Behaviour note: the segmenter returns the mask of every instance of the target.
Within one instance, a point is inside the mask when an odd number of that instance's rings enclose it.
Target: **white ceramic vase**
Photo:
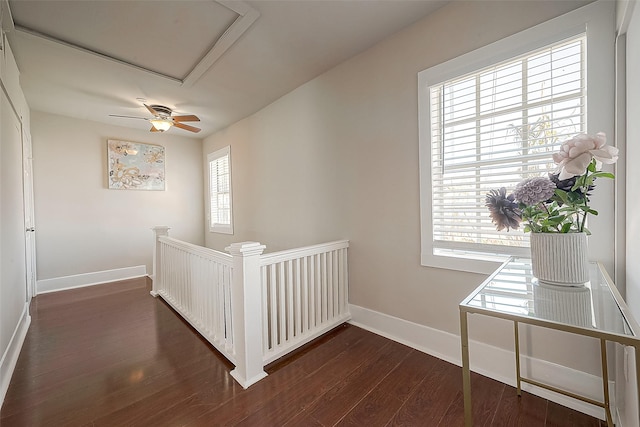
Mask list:
[[[583,233],[530,233],[530,243],[533,274],[539,281],[556,285],[575,286],[580,286],[589,280],[587,249],[587,235]]]

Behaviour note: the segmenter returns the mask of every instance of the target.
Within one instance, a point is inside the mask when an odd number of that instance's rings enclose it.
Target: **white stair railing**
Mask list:
[[[265,377],[264,366],[350,319],[348,307],[348,274],[347,255],[348,241],[340,241],[262,255],[265,246],[255,242],[235,243],[225,249],[230,253],[225,253],[173,239],[168,236],[169,227],[154,227],[156,242],[153,260],[152,295],[161,297],[219,351],[236,366],[231,375],[245,388]]]
[[[156,241],[152,281],[153,281],[152,295],[161,297],[219,351],[235,365],[236,355],[232,316],[232,293],[233,259],[231,255],[168,237],[168,227],[155,227]]]
[[[350,319],[348,307],[348,276],[347,255],[348,241],[345,240],[263,255],[261,261],[263,345],[264,363],[270,363],[306,343]]]

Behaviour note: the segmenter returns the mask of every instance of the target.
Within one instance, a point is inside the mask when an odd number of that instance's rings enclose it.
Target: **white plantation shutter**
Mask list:
[[[585,35],[580,35],[494,66],[429,87],[430,106],[432,211],[431,221],[434,251],[465,251],[514,254],[529,244],[521,229],[497,232],[485,204],[485,197],[489,190],[506,186],[508,195],[523,178],[541,176],[556,169],[551,155],[565,139],[585,130],[586,105],[585,68]]]
[[[209,215],[209,226],[211,231],[217,231],[231,234],[233,232],[232,225],[231,171],[230,170],[230,153],[229,146],[208,155],[209,171],[209,204],[210,208]]]

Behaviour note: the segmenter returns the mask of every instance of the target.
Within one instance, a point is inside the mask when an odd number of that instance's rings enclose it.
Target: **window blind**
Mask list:
[[[210,226],[213,227],[220,225],[230,225],[231,221],[230,184],[229,155],[227,154],[209,161],[210,191]]]
[[[585,35],[581,35],[519,57],[470,74],[429,87],[431,118],[432,224],[434,248],[444,250],[471,251],[497,253],[513,253],[515,248],[529,246],[521,227],[517,230],[497,232],[485,204],[486,194],[492,189],[503,187],[510,193],[521,179],[544,175],[555,170],[552,155],[564,140],[585,130],[586,103],[585,70]]]

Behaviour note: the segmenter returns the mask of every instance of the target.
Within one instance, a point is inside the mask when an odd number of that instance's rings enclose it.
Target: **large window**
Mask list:
[[[231,177],[230,156],[230,147],[226,147],[222,149],[212,153],[207,156],[209,167],[209,227],[210,231],[229,234],[233,234],[232,211]]]
[[[551,172],[556,169],[550,153],[557,150],[562,141],[584,130],[586,91],[584,85],[584,36],[579,36],[509,61],[457,78],[430,87],[431,119],[431,136],[432,222],[434,247],[444,250],[472,250],[493,253],[513,253],[512,247],[528,247],[528,241],[521,230],[505,233],[496,231],[484,206],[484,199],[490,189],[504,186],[512,189],[522,179]]]
[[[497,231],[489,216],[484,199],[489,190],[506,187],[509,193],[523,178],[543,175],[556,170],[551,156],[564,140],[581,132],[598,132],[602,127],[591,128],[591,90],[587,60],[591,39],[585,21],[568,31],[563,30],[562,20],[584,20],[579,12],[573,18],[561,17],[538,28],[505,39],[500,42],[419,73],[420,121],[422,265],[477,271],[488,271],[492,268],[480,268],[487,261],[496,261],[508,255],[527,255],[529,239],[521,230]]]

